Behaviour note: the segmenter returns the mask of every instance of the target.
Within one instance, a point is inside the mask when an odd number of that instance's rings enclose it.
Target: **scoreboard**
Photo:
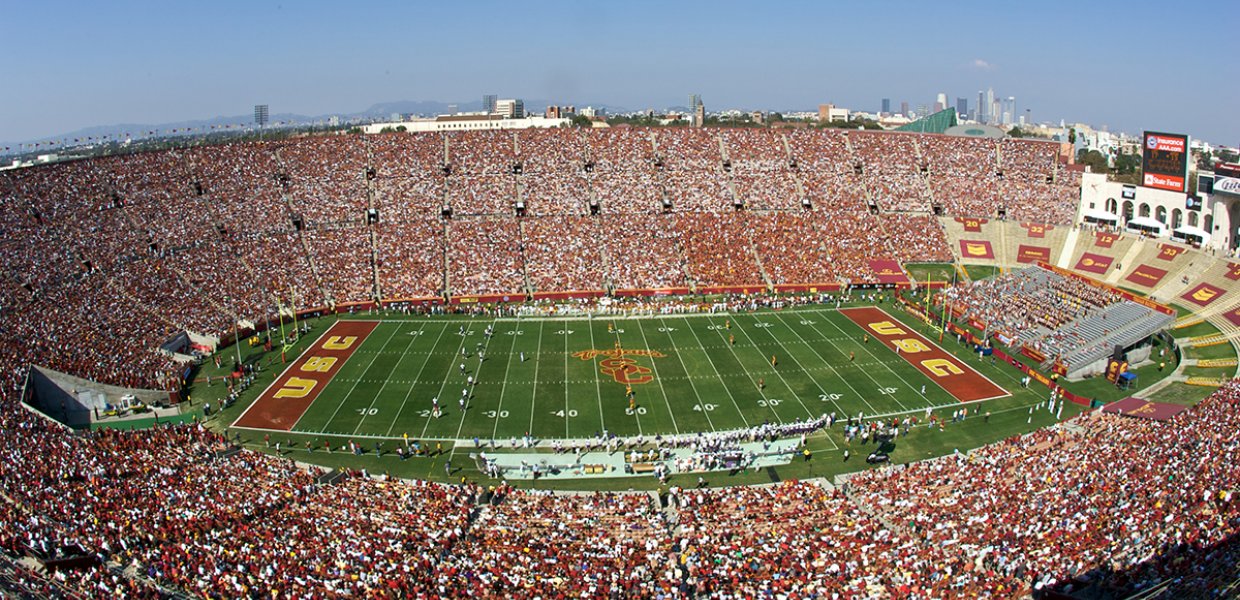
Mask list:
[[[1148,132],[1144,132],[1142,163],[1143,180],[1142,186],[1183,193],[1187,192],[1187,174],[1189,145],[1187,135]]]

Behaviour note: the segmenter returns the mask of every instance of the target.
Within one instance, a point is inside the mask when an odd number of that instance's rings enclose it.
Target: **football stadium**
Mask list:
[[[1074,140],[1014,136],[946,107],[898,129],[705,123],[701,117],[667,123],[560,122],[517,126],[497,115],[441,117],[434,123],[180,136],[165,144],[0,169],[0,345],[0,596],[20,598],[1240,598],[1240,257],[1240,164],[1192,167],[1190,135],[1143,131],[1141,184],[1119,181],[1082,163]]]

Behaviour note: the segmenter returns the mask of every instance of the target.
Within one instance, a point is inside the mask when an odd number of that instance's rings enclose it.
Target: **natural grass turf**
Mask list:
[[[950,263],[911,263],[905,265],[905,269],[917,282],[922,283],[929,281],[951,281],[954,270],[954,265]]]
[[[834,412],[838,415],[918,414],[928,406],[956,406],[958,401],[877,341],[862,343],[863,330],[833,309],[811,308],[735,315],[686,315],[634,319],[516,320],[418,318],[384,321],[367,339],[295,427],[296,431],[334,435],[388,438],[505,440],[528,433],[539,439],[593,437],[605,431],[622,436],[686,433],[738,429],[766,423],[788,423]],[[648,370],[649,383],[633,385],[638,408],[629,412],[625,386],[605,371],[609,357],[582,358],[574,354],[591,350],[613,350],[618,342],[621,348],[659,354],[663,357],[625,356],[637,368]],[[464,414],[457,403],[470,375],[478,379]],[[442,417],[431,416],[432,398],[439,397]],[[494,323],[495,336],[487,341],[482,331]],[[486,361],[478,361],[477,350],[485,349]]]
[[[468,440],[470,431],[483,431],[488,427],[516,435],[515,420],[533,417],[535,432],[583,431],[590,435],[605,423],[620,435],[641,424],[643,434],[674,421],[681,431],[719,429],[761,418],[790,420],[819,410],[854,413],[863,409],[868,414],[902,408],[921,418],[926,405],[944,403],[949,407],[935,412],[945,417],[960,404],[944,397],[945,393],[896,355],[872,340],[868,345],[860,341],[861,330],[837,312],[814,307],[808,310],[769,311],[730,317],[732,329],[709,329],[722,324],[717,317],[675,317],[664,319],[615,319],[615,327],[625,331],[607,334],[607,320],[581,321],[521,321],[522,327],[538,327],[545,336],[541,343],[529,333],[508,335],[506,321],[500,321],[481,373],[484,383],[479,385],[474,402],[488,402],[467,412],[467,421],[453,413],[426,425],[428,431],[461,431],[460,437]],[[490,319],[463,317],[405,317],[377,314],[355,315],[351,318],[383,318],[396,330],[377,330],[350,362],[374,362],[364,371],[398,373],[386,384],[367,384],[369,391],[352,399],[337,397],[337,424],[345,408],[366,399],[395,398],[398,381],[418,381],[403,390],[412,399],[414,389],[448,390],[441,400],[447,414],[457,412],[460,336],[455,335],[461,324],[478,328],[477,337]],[[1053,423],[1054,418],[1044,410],[1035,411],[1032,424],[1027,424],[1029,407],[1044,400],[1047,390],[1037,386],[1027,390],[1019,388],[1019,372],[1005,364],[980,361],[949,337],[940,345],[1012,393],[1011,397],[968,405],[972,416],[963,423],[948,424],[943,432],[917,427],[909,437],[899,439],[891,457],[900,463],[970,448]],[[447,455],[398,460],[392,452],[403,432],[373,415],[356,413],[349,419],[357,431],[390,428],[395,439],[374,440],[358,436],[286,433],[271,434],[272,443],[281,442],[283,455],[329,467],[361,468],[402,477],[440,480],[479,479],[464,448],[452,455],[452,443],[442,442]],[[648,348],[677,351],[664,358],[637,357],[663,381],[635,387],[645,415],[626,415],[623,388],[599,371],[598,360],[571,362],[564,372],[554,367],[564,359],[561,346],[594,337],[594,348],[611,349],[617,336],[627,348],[636,346],[644,333]],[[826,476],[867,468],[863,456],[874,448],[852,447],[852,460],[842,461],[843,436],[839,424],[833,430],[812,435],[808,443],[814,458],[807,463],[798,457],[792,464],[770,470],[737,474],[717,473],[706,476],[711,485],[770,482],[773,476],[781,479]],[[257,374],[255,384],[243,393],[239,404],[210,419],[209,425],[221,431],[280,373],[279,354],[242,344],[243,360],[270,365]],[[496,364],[512,362],[514,348],[543,348],[537,381],[511,371],[505,380],[518,388],[514,391],[497,382],[486,383],[488,373],[497,373]],[[647,477],[582,480],[525,482],[520,485],[544,488],[585,489],[652,489],[658,483]],[[215,407],[226,389],[218,383],[208,388],[200,381],[191,391],[196,411],[208,399]],[[228,434],[253,449],[272,452],[263,442],[265,432],[232,429]],[[333,317],[308,322],[312,329],[288,355],[290,361],[334,321]],[[884,310],[933,341],[938,339],[930,328],[886,303]],[[362,456],[322,451],[325,440],[337,448],[353,439],[369,452]],[[404,374],[423,363],[444,367],[439,380]],[[598,426],[556,415],[568,389],[568,410],[578,410],[576,419],[599,419]],[[517,402],[516,391],[529,392],[536,408],[546,405],[546,412],[530,413]],[[233,359],[225,358],[224,370],[207,363],[198,376],[210,373],[217,376],[230,367]],[[432,346],[429,338],[441,323],[448,323],[443,336]],[[423,398],[421,404],[409,402],[414,411],[429,409],[429,398]],[[696,475],[672,480],[681,485],[696,484]],[[1064,418],[1078,413],[1080,408],[1070,404],[1065,408]],[[442,463],[451,456],[453,475],[446,475]],[[780,363],[773,371],[769,363],[770,353],[776,353]],[[826,391],[842,394],[839,399],[818,399]],[[883,394],[878,387],[895,387],[899,394]],[[692,410],[705,404],[715,404],[714,411]],[[757,390],[755,379],[765,379],[766,390]],[[726,343],[728,333],[737,337],[736,347]],[[373,446],[377,440],[383,454],[376,457]],[[453,336],[455,345],[444,346],[443,339]],[[920,384],[927,385],[926,399],[920,396]],[[990,423],[977,416],[991,411]],[[846,359],[849,350],[858,356],[853,362]],[[410,432],[411,439],[423,440],[419,432]],[[490,403],[503,399],[506,409]],[[375,403],[372,407],[385,408],[388,403]],[[305,451],[306,441],[311,442],[312,452]],[[571,329],[574,334],[553,334]],[[433,332],[409,335],[414,330]],[[422,353],[405,351],[422,347]],[[527,352],[527,366],[534,361]],[[422,440],[429,448],[436,443]],[[233,357],[227,349],[221,356]],[[781,400],[771,407],[770,399]],[[765,322],[772,327],[755,326]]]
[[[999,267],[992,265],[965,265],[964,267],[971,279],[976,280],[991,278],[997,275],[1000,271]]]
[[[1154,401],[1190,405],[1196,404],[1215,391],[1216,388],[1190,385],[1183,383],[1176,382],[1169,384],[1153,393],[1148,399]]]

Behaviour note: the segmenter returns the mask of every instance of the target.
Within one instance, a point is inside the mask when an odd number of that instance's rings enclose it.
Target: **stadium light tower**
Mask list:
[[[254,105],[254,123],[260,128],[260,138],[262,135],[262,131],[269,118],[269,106],[265,104]]]

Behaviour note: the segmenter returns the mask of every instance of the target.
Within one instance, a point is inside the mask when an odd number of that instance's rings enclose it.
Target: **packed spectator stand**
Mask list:
[[[837,131],[618,129],[310,137],[85,160],[0,173],[0,264],[6,270],[0,304],[0,590],[37,597],[204,597],[617,596],[713,597],[816,593],[860,597],[1011,597],[1036,588],[1094,585],[1129,592],[1171,581],[1201,595],[1236,573],[1237,485],[1240,385],[1234,382],[1168,423],[1096,414],[964,455],[859,475],[842,490],[808,482],[717,490],[672,488],[661,499],[642,494],[551,495],[492,485],[388,481],[357,474],[332,484],[285,459],[231,448],[225,439],[191,424],[143,431],[72,433],[20,406],[18,392],[30,364],[43,365],[104,383],[167,390],[180,386],[174,362],[155,348],[174,331],[225,334],[237,319],[256,320],[282,307],[461,294],[797,283],[873,280],[865,260],[881,254],[905,262],[950,260],[951,253],[931,210],[962,216],[1025,215],[1066,225],[1075,202],[1074,175],[1058,166],[1051,143]],[[84,559],[80,566],[40,573],[21,560]],[[1054,292],[1084,298],[1076,288]]]
[[[17,405],[16,377],[7,376],[0,404],[0,587],[30,597],[358,597],[600,597],[631,596],[672,598],[831,594],[855,597],[1018,597],[1040,590],[1104,589],[1115,596],[1161,586],[1177,597],[1204,597],[1236,578],[1240,506],[1235,501],[1240,441],[1240,381],[1231,382],[1199,405],[1165,422],[1096,412],[965,454],[862,472],[839,488],[811,481],[716,489],[671,487],[658,494],[569,494],[513,490],[502,482],[447,484],[397,481],[356,473],[332,483],[282,457],[231,449],[226,440],[194,423],[127,432],[105,430],[76,434]],[[49,571],[30,566],[31,559],[59,567]]]
[[[928,213],[932,202],[947,214],[994,214],[1013,199],[1061,219],[1076,193],[1057,184],[1056,144],[1013,140],[998,143],[940,136],[822,131],[650,129],[620,127],[606,131],[570,129],[432,134],[326,135],[267,142],[248,142],[82,160],[6,172],[0,176],[0,262],[8,274],[0,291],[6,333],[44,341],[14,350],[22,359],[107,383],[143,387],[176,387],[173,362],[153,348],[175,330],[220,337],[237,322],[257,322],[279,310],[370,301],[494,294],[519,298],[537,292],[873,281],[866,258],[894,257],[903,262],[951,259],[942,230]],[[960,186],[1003,170],[1004,184],[985,183],[984,194]]]

